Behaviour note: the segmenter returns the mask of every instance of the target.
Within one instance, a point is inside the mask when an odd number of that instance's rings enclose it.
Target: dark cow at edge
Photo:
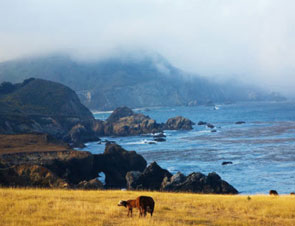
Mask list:
[[[128,212],[127,216],[129,216],[129,212],[132,218],[132,209],[134,208],[138,208],[140,213],[139,216],[145,215],[143,216],[145,217],[147,212],[151,213],[151,217],[153,214],[155,203],[152,197],[146,196],[140,196],[133,200],[129,200],[125,201],[121,200],[118,204],[118,206],[123,206],[127,208],[128,208]]]
[[[270,190],[269,193],[269,195],[273,195],[278,196],[278,192],[275,190]]]

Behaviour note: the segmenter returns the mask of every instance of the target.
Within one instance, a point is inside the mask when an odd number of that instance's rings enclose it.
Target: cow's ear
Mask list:
[[[124,200],[123,204],[126,208],[127,206],[127,202],[125,201]]]

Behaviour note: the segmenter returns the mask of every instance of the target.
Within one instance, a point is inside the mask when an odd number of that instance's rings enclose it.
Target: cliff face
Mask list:
[[[97,139],[92,129],[95,120],[91,112],[84,106],[80,102],[75,92],[66,86],[53,82],[34,78],[23,81],[23,83],[13,84],[5,82],[0,85],[0,134],[40,133],[44,133],[52,135],[57,138],[65,140],[66,139],[70,142],[74,142],[69,133],[76,125],[80,124],[89,132],[88,137],[84,137],[87,139],[80,142],[84,142]]]

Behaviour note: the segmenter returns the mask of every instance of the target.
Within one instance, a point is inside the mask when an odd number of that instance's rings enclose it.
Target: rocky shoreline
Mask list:
[[[229,194],[236,194],[239,192],[226,182],[222,180],[216,173],[212,173],[207,176],[200,173],[193,173],[187,176],[180,173],[173,175],[168,171],[162,168],[155,162],[151,163],[148,167],[145,159],[134,151],[126,151],[120,145],[113,143],[106,143],[104,154],[92,154],[88,152],[71,150],[71,149],[60,151],[43,151],[12,153],[8,154],[4,153],[0,155],[0,185],[4,187],[39,187],[54,188],[89,189],[117,189],[126,188],[130,190],[147,190],[164,191],[185,192],[206,193]],[[105,185],[97,179],[100,172],[105,173]]]

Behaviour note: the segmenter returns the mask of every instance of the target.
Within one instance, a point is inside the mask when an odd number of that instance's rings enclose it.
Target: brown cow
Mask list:
[[[290,195],[295,195],[295,193],[293,192],[291,192]]]
[[[275,190],[270,190],[269,193],[269,195],[273,195],[278,196],[278,192]]]
[[[147,212],[149,212],[151,215],[152,216],[154,209],[155,203],[152,197],[146,196],[140,196],[135,199],[137,200],[129,200],[125,201],[121,200],[118,204],[118,206],[123,206],[127,208],[128,208],[128,212],[127,216],[129,216],[129,212],[132,218],[132,209],[134,208],[138,208],[140,213],[139,216],[145,215],[143,216],[145,217]]]

